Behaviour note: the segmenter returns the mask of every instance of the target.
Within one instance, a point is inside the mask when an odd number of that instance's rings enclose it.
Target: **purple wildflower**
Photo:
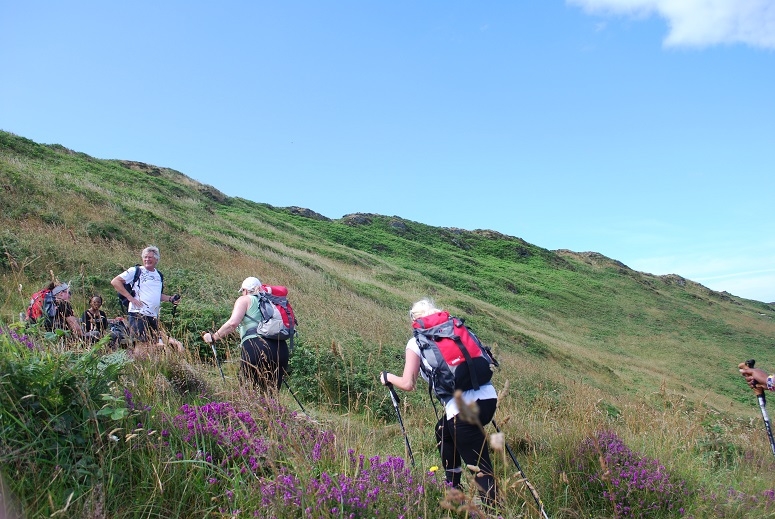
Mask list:
[[[6,330],[0,326],[0,335],[7,333],[12,340],[21,344],[25,346],[30,350],[35,349],[35,345],[31,338],[23,334],[18,334],[15,330],[11,329]]]
[[[597,437],[585,439],[579,448],[577,466],[580,473],[587,475],[583,485],[588,491],[597,492],[612,505],[617,517],[642,517],[673,511],[682,516],[683,504],[691,493],[683,480],[678,481],[669,474],[665,467],[656,460],[645,457],[629,449],[615,433],[608,431],[598,432]]]

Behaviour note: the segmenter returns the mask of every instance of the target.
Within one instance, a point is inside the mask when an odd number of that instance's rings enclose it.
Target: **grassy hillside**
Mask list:
[[[496,232],[437,228],[395,217],[367,214],[349,215],[338,220],[301,216],[301,211],[231,198],[176,171],[133,162],[95,159],[57,145],[45,146],[8,133],[0,133],[0,181],[3,189],[0,279],[5,296],[0,313],[6,321],[17,316],[27,298],[53,272],[59,279],[75,281],[84,295],[98,290],[114,303],[108,280],[137,261],[141,248],[150,243],[160,246],[166,282],[185,296],[179,320],[205,312],[218,323],[226,316],[240,281],[249,274],[291,287],[302,322],[301,330],[309,344],[340,343],[344,349],[390,345],[400,351],[407,332],[405,313],[413,300],[430,294],[447,308],[462,315],[488,341],[497,345],[496,352],[516,365],[526,356],[545,365],[545,372],[591,384],[610,393],[655,391],[660,386],[725,410],[738,401],[747,404],[734,369],[739,361],[753,356],[766,362],[775,339],[775,307],[708,289],[676,275],[658,277],[638,272],[598,254],[551,251]],[[73,301],[82,308],[86,298]],[[712,374],[714,386],[706,384]]]
[[[174,318],[165,308],[162,322],[193,351],[208,359],[198,334],[227,319],[242,278],[254,274],[266,283],[288,285],[301,324],[292,382],[302,400],[323,412],[352,412],[366,420],[390,420],[391,407],[375,380],[380,369],[400,370],[402,350],[409,335],[408,308],[415,299],[428,295],[472,326],[493,348],[502,365],[498,385],[510,387],[503,415],[514,416],[518,428],[509,432],[535,464],[530,467],[556,509],[564,507],[568,517],[581,505],[560,504],[563,484],[556,479],[563,444],[603,424],[621,427],[620,433],[654,456],[676,449],[678,461],[704,450],[730,449],[740,456],[752,452],[770,467],[754,397],[737,373],[737,363],[754,357],[762,367],[774,366],[775,307],[714,291],[677,275],[657,276],[639,272],[601,254],[549,250],[494,231],[438,228],[392,216],[357,214],[330,221],[308,209],[272,207],[270,193],[256,187],[267,204],[230,197],[175,170],[129,161],[96,159],[57,145],[44,145],[0,131],[0,322],[17,322],[29,296],[52,277],[75,284],[73,305],[82,312],[91,293],[104,293],[109,317],[119,310],[109,279],[139,261],[140,250],[150,243],[160,247],[167,291],[184,297]],[[408,397],[407,424],[417,434],[430,426],[428,397],[420,391]],[[756,446],[737,444],[723,434],[749,434]],[[220,351],[229,370],[236,346],[233,342]],[[429,461],[434,455],[430,441],[424,445]],[[682,445],[688,436],[697,440],[696,446]],[[558,431],[572,424],[576,432]]]

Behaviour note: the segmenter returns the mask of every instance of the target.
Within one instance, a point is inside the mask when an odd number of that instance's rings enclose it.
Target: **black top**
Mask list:
[[[84,332],[88,333],[94,330],[98,331],[101,334],[110,328],[107,317],[104,311],[99,310],[97,315],[91,313],[90,308],[84,311],[82,317],[82,321],[84,325]]]
[[[61,329],[66,330],[68,329],[67,318],[74,315],[74,313],[71,304],[67,301],[59,300],[55,301],[56,313],[51,323],[51,329]]]

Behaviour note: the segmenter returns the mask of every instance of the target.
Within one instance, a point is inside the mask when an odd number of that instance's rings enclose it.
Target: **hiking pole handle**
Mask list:
[[[761,406],[763,401],[766,406],[766,398],[764,395],[764,387],[760,384],[754,380],[753,383],[752,388],[759,399]],[[755,359],[749,359],[743,363],[739,364],[738,368],[742,370],[745,366],[750,369],[754,369],[755,365]]]
[[[766,409],[766,399],[764,391],[764,387],[754,381],[753,389],[756,395],[763,419],[773,455],[775,455],[775,439],[773,436],[770,419]],[[743,364],[748,368],[753,369],[755,365],[755,359],[749,359],[738,367],[742,368]]]

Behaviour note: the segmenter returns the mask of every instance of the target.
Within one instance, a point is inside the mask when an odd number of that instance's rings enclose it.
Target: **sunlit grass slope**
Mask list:
[[[742,359],[754,357],[766,362],[775,338],[774,310],[768,305],[712,291],[677,275],[658,277],[634,271],[599,254],[549,250],[491,231],[438,228],[395,217],[367,214],[349,215],[337,220],[300,216],[301,212],[227,196],[174,170],[127,161],[99,160],[57,145],[41,145],[9,133],[0,133],[0,180],[3,192],[0,273],[4,297],[0,311],[6,320],[18,315],[29,295],[53,273],[61,279],[75,281],[85,298],[74,300],[82,310],[87,294],[99,290],[114,305],[109,279],[138,260],[139,250],[149,243],[157,244],[164,254],[160,265],[168,285],[184,295],[177,322],[186,324],[193,316],[220,321],[227,313],[240,280],[250,274],[291,287],[302,322],[301,331],[309,344],[340,343],[345,350],[386,346],[400,352],[407,333],[406,308],[418,297],[431,294],[445,307],[464,316],[487,341],[495,344],[506,365],[530,358],[555,378],[582,380],[609,393],[652,391],[662,387],[724,409],[736,402],[747,404],[747,396],[741,394],[734,366]]]
[[[210,353],[198,335],[227,319],[241,279],[254,274],[267,283],[288,285],[300,324],[291,382],[300,400],[330,421],[337,432],[370,430],[369,440],[357,446],[373,445],[379,454],[403,454],[403,440],[394,423],[391,404],[376,378],[381,369],[398,370],[410,330],[407,313],[412,301],[426,295],[462,318],[494,349],[502,367],[494,380],[501,391],[508,385],[499,413],[509,439],[527,459],[531,475],[555,510],[568,517],[595,517],[578,482],[568,473],[581,443],[609,426],[618,436],[598,439],[616,443],[620,437],[631,447],[680,469],[683,475],[705,485],[745,482],[744,492],[761,492],[768,483],[751,477],[754,468],[773,469],[755,399],[735,370],[739,362],[754,357],[762,367],[775,366],[775,307],[712,291],[679,275],[655,276],[633,270],[615,260],[592,252],[552,251],[491,230],[466,230],[434,227],[395,216],[355,214],[332,220],[306,209],[273,207],[270,191],[262,203],[230,196],[172,169],[128,161],[98,159],[55,145],[43,145],[3,131],[0,136],[0,323],[15,323],[31,294],[53,277],[73,283],[76,312],[82,312],[91,293],[103,293],[109,316],[119,313],[110,279],[138,261],[141,248],[151,243],[160,247],[167,292],[184,296],[175,316],[164,307],[161,322],[187,346],[187,359],[230,399],[239,391],[232,376],[223,387]],[[405,420],[424,466],[436,461],[431,438],[433,410],[422,390],[406,397]],[[218,346],[225,370],[233,375],[238,345],[233,341]]]

